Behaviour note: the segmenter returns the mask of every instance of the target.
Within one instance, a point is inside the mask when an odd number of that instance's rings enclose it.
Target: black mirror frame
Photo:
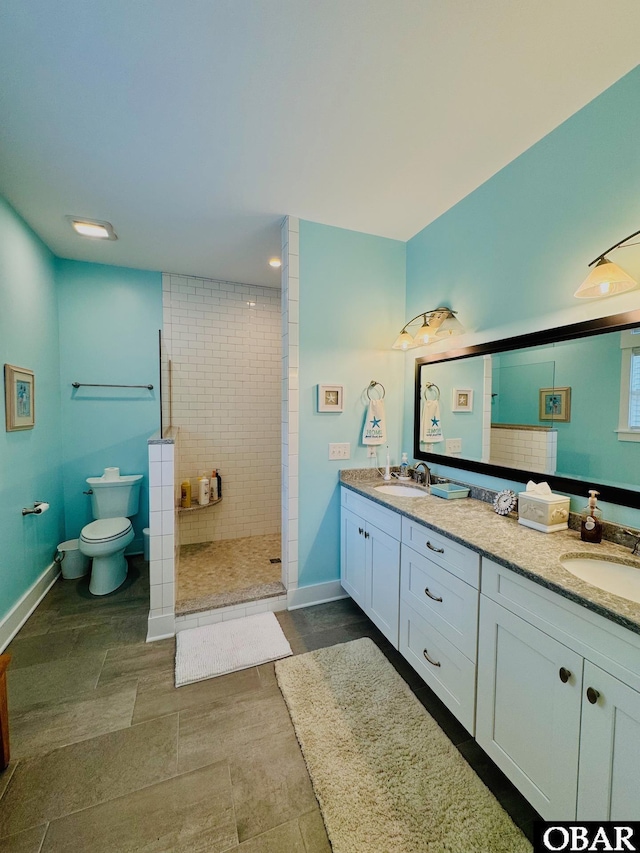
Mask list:
[[[595,335],[607,332],[619,331],[640,326],[640,309],[592,320],[463,348],[440,352],[415,360],[414,421],[414,459],[484,474],[499,478],[525,482],[539,477],[541,472],[534,472],[477,461],[450,457],[443,454],[428,453],[420,449],[420,370],[423,365],[503,352],[510,350],[542,345]],[[579,480],[565,476],[545,475],[545,479],[553,489],[575,495],[585,494],[589,487],[600,491],[602,501],[640,509],[640,482],[638,490]]]

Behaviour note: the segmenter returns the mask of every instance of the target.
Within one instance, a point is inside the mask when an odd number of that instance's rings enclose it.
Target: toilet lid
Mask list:
[[[119,538],[128,533],[131,528],[131,523],[129,519],[124,517],[117,517],[115,518],[99,519],[90,523],[83,528],[81,534],[81,539],[88,542],[95,541],[109,541]]]

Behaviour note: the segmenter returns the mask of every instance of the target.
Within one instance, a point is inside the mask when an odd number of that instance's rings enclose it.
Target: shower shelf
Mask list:
[[[204,505],[195,504],[190,507],[186,507],[178,506],[177,509],[178,513],[186,513],[198,510],[204,510],[222,501],[222,497],[216,499],[209,502],[208,504]]]

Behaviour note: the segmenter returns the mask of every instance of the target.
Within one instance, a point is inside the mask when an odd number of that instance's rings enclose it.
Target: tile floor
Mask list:
[[[266,535],[185,545],[181,547],[178,568],[176,603],[176,613],[180,615],[280,595],[287,592],[281,581],[281,563],[271,563],[270,559],[279,559],[281,555],[281,539],[278,533]]]
[[[135,559],[124,588],[100,600],[89,596],[86,580],[58,582],[9,647],[13,657],[9,672],[12,762],[0,779],[0,853],[139,853],[198,853],[330,853],[330,846],[294,732],[270,664],[181,688],[173,688],[174,640],[145,644],[148,592],[147,564]],[[350,599],[277,615],[296,654],[364,636],[372,637],[456,745],[528,836],[536,814],[433,694]]]

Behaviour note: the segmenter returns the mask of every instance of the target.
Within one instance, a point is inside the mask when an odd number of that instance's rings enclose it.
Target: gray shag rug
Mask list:
[[[531,845],[371,640],[366,638],[278,661],[275,665],[278,683],[287,704],[320,807],[334,853],[531,853]]]

